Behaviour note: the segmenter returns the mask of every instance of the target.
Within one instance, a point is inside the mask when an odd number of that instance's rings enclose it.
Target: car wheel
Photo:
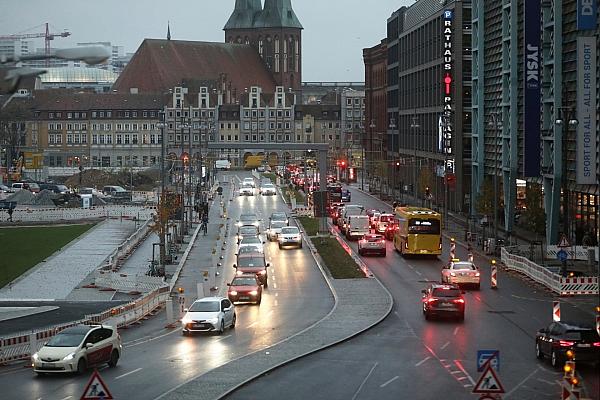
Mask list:
[[[358,252],[358,254],[362,256],[363,254],[362,248],[361,250],[359,247]]]
[[[43,372],[37,371],[34,372],[36,373],[38,377],[41,377],[47,375]]]
[[[278,249],[282,249],[282,245],[280,243],[278,247],[280,248]]]
[[[299,245],[299,249],[302,249],[303,246],[301,242]]]
[[[554,351],[556,350],[552,350],[551,357],[551,363],[552,367],[557,368],[559,368],[560,364],[560,360],[558,354]]]
[[[116,367],[117,364],[119,359],[119,354],[117,350],[115,349],[113,349],[110,359],[108,363],[109,367],[113,368]]]
[[[232,319],[231,328],[231,329],[235,329],[236,324],[236,320],[237,318],[235,312]]]
[[[459,313],[458,320],[458,321],[463,322],[465,318],[464,312],[460,314]]]
[[[476,284],[475,289],[476,290],[480,290],[480,284]]]
[[[267,288],[268,288],[268,279],[266,276],[264,282],[264,287]]]
[[[222,319],[220,325],[218,332],[218,335],[222,335],[224,332],[224,322]]]
[[[82,374],[86,372],[87,368],[87,364],[84,358],[82,358],[78,361],[77,368],[77,372],[78,374]]]
[[[383,251],[382,253],[382,257],[386,257],[386,251]]]
[[[535,351],[537,359],[543,359],[544,357],[544,356],[541,350],[541,345],[540,347],[539,341],[536,341]]]
[[[424,314],[425,320],[430,320],[431,316],[430,315],[427,311],[424,311]]]

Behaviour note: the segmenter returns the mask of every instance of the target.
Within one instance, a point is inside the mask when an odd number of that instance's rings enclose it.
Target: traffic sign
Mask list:
[[[486,363],[490,363],[492,367],[498,372],[500,367],[499,356],[499,350],[477,350],[477,372],[481,372],[485,369]]]
[[[568,255],[568,254],[565,250],[561,248],[562,249],[558,251],[556,255],[558,260],[562,262],[563,262],[567,261]]]
[[[552,313],[554,322],[559,322],[561,319],[560,306],[560,302],[558,301],[553,301],[553,311]]]
[[[107,386],[102,379],[97,370],[94,370],[90,378],[80,399],[81,400],[114,400],[114,398],[110,392]]]
[[[480,377],[473,390],[472,393],[481,394],[486,394],[493,393],[497,394],[506,393],[496,374],[488,362],[484,371]]]
[[[569,241],[565,235],[563,234],[561,237],[559,244],[558,243],[557,247],[562,248],[572,247],[571,246],[569,242]]]
[[[562,390],[562,394],[561,399],[564,400],[576,400],[580,399],[580,393],[577,391],[571,391],[567,386],[569,385],[563,385]]]
[[[600,314],[599,314],[597,315],[596,316],[596,329],[598,333],[599,336],[600,334]]]

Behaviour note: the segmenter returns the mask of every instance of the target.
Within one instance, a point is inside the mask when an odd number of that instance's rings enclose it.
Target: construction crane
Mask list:
[[[45,32],[40,33],[20,34],[4,35],[0,35],[0,40],[7,40],[38,38],[44,37],[45,41],[45,53],[48,57],[50,54],[50,41],[54,40],[56,36],[65,38],[72,34],[66,30],[60,33],[50,33],[49,27],[49,23],[45,23]],[[39,25],[40,27],[44,25]]]

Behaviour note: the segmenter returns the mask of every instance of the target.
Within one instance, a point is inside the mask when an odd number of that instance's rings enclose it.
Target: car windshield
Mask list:
[[[438,297],[460,297],[461,293],[462,292],[458,289],[452,288],[447,289],[445,288],[435,288],[433,291],[433,296]]]
[[[272,229],[275,228],[281,228],[285,226],[285,222],[281,221],[273,221],[270,226]]]
[[[294,227],[283,227],[281,231],[282,234],[298,234],[299,232],[298,228]]]
[[[409,220],[408,225],[408,233],[421,234],[440,234],[440,221],[435,219],[426,219],[414,218]]]
[[[252,184],[250,183],[244,183],[243,186],[243,188],[252,188]]]
[[[254,214],[242,214],[240,217],[240,221],[247,222],[254,222],[257,220],[257,216]]]
[[[263,267],[265,266],[265,262],[263,257],[240,257],[238,260],[238,267]]]
[[[238,254],[257,253],[261,253],[261,251],[258,245],[245,245],[247,246],[240,247],[238,253]]]
[[[284,213],[274,213],[271,215],[271,219],[274,220],[286,220],[287,218],[286,214]]]
[[[194,312],[212,312],[219,311],[220,309],[220,303],[216,301],[200,301],[202,302],[197,302],[193,303],[191,307],[190,306],[189,311]]]
[[[48,347],[78,347],[82,342],[87,332],[83,333],[81,332],[62,332],[55,336],[50,339],[46,345]]]
[[[462,262],[458,262],[453,264],[452,269],[457,270],[466,270],[464,269],[470,270],[474,270],[476,269],[474,265],[470,263]]]
[[[242,235],[246,236],[249,235],[255,235],[257,234],[257,230],[256,227],[252,226],[249,226],[245,227],[241,227],[239,230],[239,234]]]
[[[365,235],[364,238],[369,241],[375,241],[382,240],[383,238],[383,236],[379,235]]]
[[[241,240],[240,244],[243,245],[255,245],[260,244],[262,243],[260,239],[260,238],[254,236],[252,237],[245,237]]]
[[[255,286],[257,285],[256,280],[254,277],[242,277],[240,278],[236,278],[232,281],[231,285],[234,286]]]
[[[265,184],[264,183],[263,188],[268,189],[274,189],[274,186],[271,184]]]

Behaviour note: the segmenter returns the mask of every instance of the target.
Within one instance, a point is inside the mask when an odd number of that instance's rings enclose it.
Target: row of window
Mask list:
[[[365,102],[365,99],[363,98],[352,98],[348,97],[346,100],[346,103],[348,106],[352,106],[353,104],[357,106],[359,105],[364,106]]]
[[[131,118],[138,118],[139,115],[146,118],[149,117],[157,117],[157,111],[144,111],[140,112],[136,111],[120,111],[115,113],[117,117]],[[109,110],[104,111],[91,111],[91,118],[112,118],[113,112]],[[69,119],[87,119],[87,112],[65,112],[66,118]],[[50,119],[61,119],[64,113],[60,112],[49,112],[48,117]]]
[[[169,118],[178,117],[176,118],[182,117],[186,118],[190,116],[190,114],[188,110],[182,110],[184,111],[176,110],[169,110],[168,109],[167,114]],[[210,111],[202,110],[200,112],[198,111],[194,111],[191,115],[195,118],[206,118],[207,116],[210,118],[214,118],[214,111]]]
[[[132,123],[133,124],[126,123],[124,124],[118,123],[114,125],[117,131],[137,131],[141,126],[141,130],[156,130],[156,123],[142,123],[144,124]],[[69,123],[65,124],[67,131],[86,131],[88,126],[87,127],[87,123]],[[93,131],[111,131],[113,127],[113,123],[95,123],[90,125]],[[63,123],[48,123],[48,131],[59,131],[63,129]]]
[[[161,143],[161,136],[157,134],[144,134],[140,136],[137,134],[114,134],[115,144],[120,145],[135,145],[140,144],[139,140],[141,137],[141,144],[148,144],[152,145]],[[68,145],[87,145],[88,141],[88,134],[67,133],[65,143]],[[109,145],[113,144],[113,134],[91,134],[92,145],[105,144]],[[62,145],[63,141],[63,134],[48,134],[48,141],[49,145]],[[197,134],[195,137],[197,142]]]
[[[249,119],[251,115],[254,118],[260,117],[261,118],[265,118],[266,112],[265,114],[265,110],[245,110],[244,113],[244,117]],[[269,117],[272,118],[278,117],[282,118],[285,114],[285,117],[291,117],[291,111],[289,110],[285,110],[285,112],[282,110],[277,110],[277,112],[274,111],[276,110],[270,110],[269,113]]]

